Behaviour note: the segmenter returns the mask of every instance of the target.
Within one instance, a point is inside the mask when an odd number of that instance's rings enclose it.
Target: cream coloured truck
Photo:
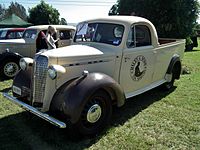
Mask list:
[[[0,78],[3,79],[7,79],[12,78],[16,75],[20,68],[19,66],[19,62],[20,58],[25,57],[32,57],[35,55],[36,51],[36,41],[40,31],[46,32],[49,25],[39,25],[37,26],[33,26],[29,27],[25,30],[21,39],[14,39],[0,40]],[[54,26],[57,30],[58,31],[55,36],[60,38],[58,39],[61,39],[57,42],[57,46],[60,47],[67,46],[71,44],[73,40],[73,36],[75,32],[75,27],[66,25],[52,25],[50,26]]]
[[[120,108],[125,103],[125,99],[135,96],[158,86],[163,85],[166,89],[170,89],[173,85],[175,79],[179,79],[181,71],[181,61],[183,57],[185,44],[185,40],[171,39],[158,39],[156,30],[151,22],[143,18],[131,16],[110,16],[108,17],[95,19],[82,22],[77,25],[76,33],[74,39],[74,44],[69,46],[42,52],[35,55],[34,59],[28,58],[24,58],[20,60],[21,69],[14,79],[12,88],[13,96],[3,93],[6,98],[45,120],[61,128],[65,128],[67,123],[71,124],[76,128],[79,133],[87,135],[91,134],[95,134],[102,130],[111,119],[112,109],[113,104]]]

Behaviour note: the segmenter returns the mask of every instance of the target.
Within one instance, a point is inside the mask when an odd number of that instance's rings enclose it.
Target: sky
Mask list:
[[[60,14],[60,18],[65,18],[68,23],[77,23],[84,20],[97,17],[107,16],[109,11],[113,4],[115,4],[117,0],[43,0],[47,3],[51,5],[58,10]],[[10,2],[17,2],[25,7],[28,14],[28,8],[30,8],[34,7],[41,2],[39,1],[41,0],[0,0],[0,4],[1,4],[5,5],[6,9],[10,4]],[[197,19],[198,23],[200,23],[200,18]]]
[[[57,9],[58,10],[60,14],[60,18],[65,18],[68,23],[77,23],[84,20],[97,17],[106,16],[107,16],[109,11],[113,4],[115,4],[117,0],[43,0],[47,3],[51,5],[52,5],[52,7]],[[16,2],[24,6],[27,11],[28,11],[28,8],[36,7],[35,6],[40,3],[40,0],[0,0],[0,4],[3,4],[7,9],[10,4],[10,2]]]

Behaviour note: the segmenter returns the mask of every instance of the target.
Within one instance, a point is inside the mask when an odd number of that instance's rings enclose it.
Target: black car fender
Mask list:
[[[88,74],[84,76],[84,75],[79,78],[72,80],[60,87],[54,96],[51,103],[50,109],[51,109],[59,111],[63,113],[70,118],[71,123],[76,123],[78,120],[84,107],[87,102],[87,101],[93,94],[99,90],[103,90],[107,92],[111,98],[112,102],[116,102],[117,106],[119,107],[123,105],[125,100],[125,96],[123,91],[117,82],[109,76],[105,74],[101,73],[90,73]]]
[[[167,74],[172,74],[173,68],[176,67],[177,71],[176,69],[175,79],[179,79],[180,78],[181,70],[181,61],[179,55],[174,55],[171,60],[167,70]]]
[[[6,59],[11,58],[15,60],[18,59],[16,60],[20,60],[23,56],[17,53],[13,52],[5,52],[1,54],[0,55],[0,62],[2,62]]]
[[[31,85],[32,69],[33,68],[28,68],[30,69],[24,70],[21,69],[14,78],[13,80],[13,84],[12,87],[15,86],[23,90],[20,92],[22,92],[21,95],[17,95],[17,94],[13,92],[13,95],[18,98],[25,98],[29,97],[30,99],[31,94],[30,96],[31,91],[30,93]]]

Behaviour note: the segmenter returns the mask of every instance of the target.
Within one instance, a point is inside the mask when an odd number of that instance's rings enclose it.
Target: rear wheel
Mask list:
[[[98,91],[92,95],[87,101],[86,105],[85,105],[78,122],[77,122],[75,126],[78,128],[79,132],[80,133],[84,135],[92,135],[96,134],[105,128],[107,124],[110,120],[112,112],[112,109],[111,100],[109,96],[106,92],[102,91]]]
[[[9,59],[5,60],[0,66],[0,78],[3,79],[10,79],[15,77],[15,76],[18,72],[20,68],[17,60]]]
[[[175,76],[176,70],[174,67],[171,74],[171,81],[167,82],[163,84],[163,87],[165,90],[169,90],[173,88],[175,80]]]

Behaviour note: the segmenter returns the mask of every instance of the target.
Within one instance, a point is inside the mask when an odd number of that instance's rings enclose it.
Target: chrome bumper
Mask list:
[[[41,112],[35,108],[19,100],[12,96],[11,96],[7,93],[3,93],[3,96],[12,102],[18,105],[28,111],[45,120],[52,124],[61,128],[66,128],[66,124],[65,123],[54,118],[45,113]]]

